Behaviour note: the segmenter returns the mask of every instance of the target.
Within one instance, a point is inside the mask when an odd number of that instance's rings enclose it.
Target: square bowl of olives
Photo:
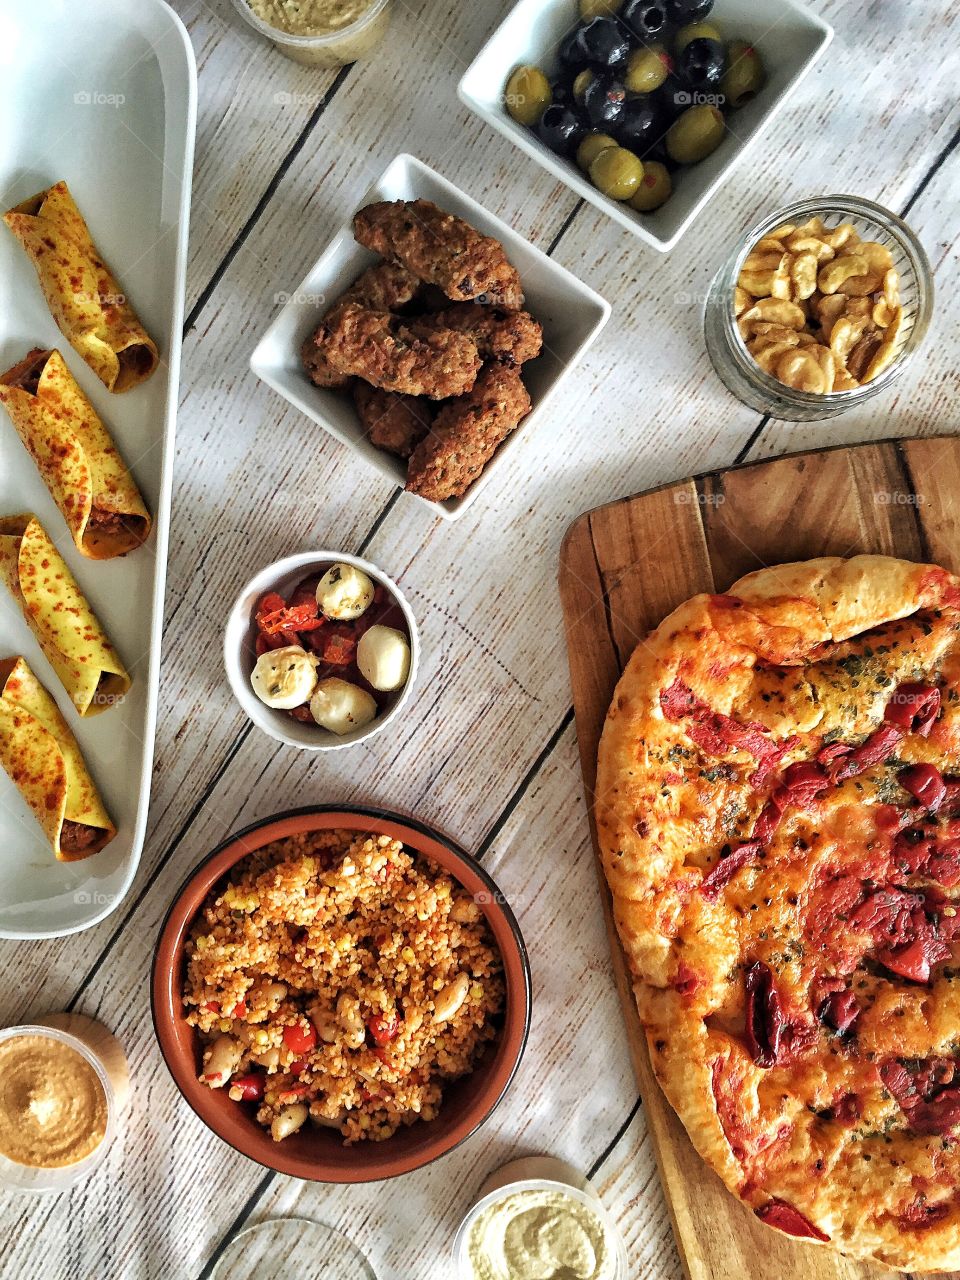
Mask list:
[[[519,0],[461,78],[458,93],[465,105],[576,192],[663,253],[672,249],[754,140],[826,49],[834,33],[828,24],[792,0],[644,0]]]

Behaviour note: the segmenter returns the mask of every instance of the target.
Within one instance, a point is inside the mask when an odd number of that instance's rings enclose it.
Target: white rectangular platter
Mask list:
[[[71,371],[113,435],[155,519],[148,544],[124,558],[101,563],[77,554],[65,525],[6,414],[0,411],[0,516],[33,510],[56,543],[133,677],[133,689],[122,703],[95,717],[80,720],[8,592],[0,585],[0,658],[21,653],[57,701],[69,722],[119,832],[99,854],[75,863],[58,863],[13,783],[0,771],[0,938],[54,937],[92,926],[118,905],[134,879],[147,819],[156,706],[196,108],[196,70],[190,41],[178,17],[160,0],[31,0],[30,5],[0,5],[0,211],[61,180],[66,180],[101,252],[159,348],[162,363],[149,381],[124,395],[111,395],[61,336],[45,304],[33,267],[11,234],[0,224],[0,368],[7,369],[35,346],[60,349]]]

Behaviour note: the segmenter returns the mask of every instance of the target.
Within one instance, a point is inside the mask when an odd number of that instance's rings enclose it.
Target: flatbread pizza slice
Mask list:
[[[34,515],[27,513],[0,519],[0,578],[4,581],[81,717],[102,713],[124,697],[131,686],[131,678],[57,548]]]
[[[60,181],[7,211],[3,219],[33,263],[48,306],[60,330],[108,389],[119,394],[136,386],[151,376],[160,361],[156,345],[144,328],[93,241],[85,221],[64,181]]]
[[[655,1072],[699,1152],[769,1227],[904,1271],[960,1268],[960,583],[940,568],[875,555],[770,567],[743,578],[723,594],[701,595],[682,604],[632,654],[615,691],[601,739],[594,804],[599,846]]]
[[[0,660],[0,763],[30,807],[59,861],[78,861],[99,852],[117,832],[101,800],[76,741],[58,707],[21,656]]]
[[[67,524],[79,552],[91,559],[107,559],[126,554],[141,545],[150,534],[151,518],[137,486],[102,421],[77,384],[58,351],[35,349],[0,377],[0,399]]]

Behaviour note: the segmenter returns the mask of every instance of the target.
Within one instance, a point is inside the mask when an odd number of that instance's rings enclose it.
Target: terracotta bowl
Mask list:
[[[488,1119],[508,1089],[525,1049],[531,1016],[531,986],[527,954],[517,921],[491,878],[469,855],[448,840],[411,819],[376,809],[320,807],[295,810],[264,820],[231,837],[198,865],[179,889],[162,926],[153,963],[151,989],[153,1020],[161,1052],[180,1092],[202,1121],[228,1144],[265,1167],[303,1179],[336,1183],[352,1183],[390,1178],[423,1167],[455,1148]],[[387,1141],[346,1146],[337,1131],[310,1126],[278,1143],[256,1122],[252,1106],[232,1101],[224,1090],[213,1090],[198,1082],[202,1048],[197,1032],[186,1023],[181,997],[185,970],[184,944],[193,920],[209,892],[241,858],[271,842],[303,832],[331,829],[379,832],[401,840],[412,850],[427,856],[473,894],[488,922],[505,965],[506,1001],[503,1027],[470,1074],[446,1086],[437,1119],[404,1127]]]

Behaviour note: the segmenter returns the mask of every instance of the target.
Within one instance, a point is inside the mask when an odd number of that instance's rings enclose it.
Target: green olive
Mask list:
[[[541,70],[535,66],[526,65],[516,68],[508,79],[505,92],[505,105],[510,116],[520,124],[532,127],[537,124],[547,107],[551,104],[552,94],[548,80]]]
[[[674,43],[675,52],[679,55],[692,40],[700,38],[707,38],[722,42],[722,37],[719,31],[714,25],[704,22],[695,22],[682,27],[677,33]]]
[[[665,203],[672,193],[672,183],[669,172],[662,163],[655,161],[645,161],[643,178],[635,193],[630,200],[631,207],[640,212],[647,212],[655,210]]]
[[[662,45],[654,45],[635,49],[630,53],[624,77],[624,83],[628,92],[636,94],[651,93],[660,87],[665,81],[670,68],[670,59]]]
[[[726,105],[733,109],[737,109],[753,98],[763,87],[766,81],[766,72],[759,54],[754,46],[743,40],[734,40],[727,46],[728,68],[720,84],[720,91],[723,95]]]
[[[666,135],[666,147],[668,155],[677,163],[686,165],[700,162],[713,152],[720,144],[725,134],[724,118],[719,109],[711,105],[697,105],[687,109],[671,126]]]
[[[593,161],[589,169],[589,174],[592,181],[602,194],[619,201],[629,200],[635,193],[643,177],[644,166],[637,156],[624,148],[615,146],[602,150]]]
[[[610,148],[614,148],[618,145],[613,138],[603,133],[594,132],[586,135],[579,145],[576,155],[577,164],[583,171],[589,171],[591,165],[601,152]]]
[[[594,79],[594,74],[592,70],[588,69],[583,69],[575,78],[573,82],[572,90],[575,101],[582,105],[587,89]]]
[[[615,15],[622,8],[623,0],[579,0],[579,9],[581,21],[587,22],[597,17],[609,17]]]

